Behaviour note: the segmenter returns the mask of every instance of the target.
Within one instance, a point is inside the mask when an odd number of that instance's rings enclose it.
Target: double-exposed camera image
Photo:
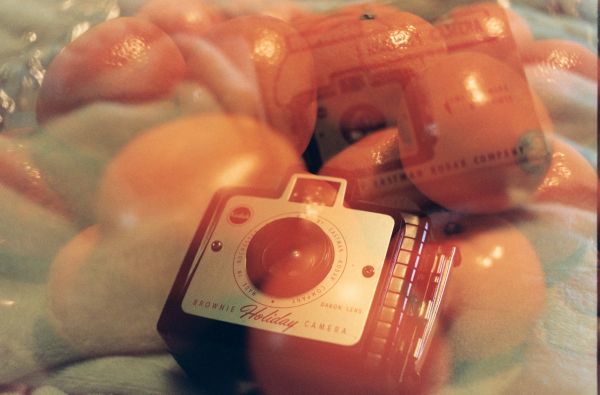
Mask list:
[[[253,190],[224,191],[216,196],[196,235],[180,271],[159,323],[159,330],[182,365],[194,376],[201,375],[207,365],[216,366],[221,358],[228,359],[242,351],[244,339],[249,331],[266,331],[269,336],[285,336],[287,341],[317,345],[328,355],[336,355],[340,366],[326,366],[325,374],[361,375],[398,386],[418,379],[432,339],[439,310],[451,269],[459,260],[456,248],[432,244],[430,240],[428,218],[351,201],[346,194],[347,183],[345,179],[305,174],[294,174],[281,195]],[[307,364],[321,358],[319,354],[288,355],[289,359],[305,359]],[[213,355],[207,359],[206,350],[212,350]]]

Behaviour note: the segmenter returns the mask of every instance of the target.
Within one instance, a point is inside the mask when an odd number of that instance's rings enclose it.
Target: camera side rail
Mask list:
[[[414,215],[403,214],[405,229],[399,251],[393,263],[392,274],[385,290],[381,307],[376,317],[375,329],[367,347],[365,366],[371,370],[389,369],[400,384],[410,376],[419,376],[435,331],[435,326],[442,300],[452,267],[458,264],[459,256],[456,247],[426,245],[429,234],[429,222],[424,218]]]

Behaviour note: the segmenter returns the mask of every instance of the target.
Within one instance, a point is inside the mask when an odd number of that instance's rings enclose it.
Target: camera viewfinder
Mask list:
[[[340,189],[340,183],[333,181],[312,179],[310,178],[298,178],[295,184],[289,199],[290,202],[294,202],[330,206],[334,206],[337,195]]]

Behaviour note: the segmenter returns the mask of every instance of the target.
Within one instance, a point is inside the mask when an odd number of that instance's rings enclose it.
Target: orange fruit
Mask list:
[[[512,65],[517,70],[521,70],[522,66],[519,52],[519,48],[525,47],[534,40],[526,23],[517,13],[496,3],[488,2],[483,2],[455,7],[450,13],[436,22],[436,27],[447,44],[449,52],[462,51],[473,51],[482,52]]]
[[[37,104],[37,120],[43,122],[57,115],[68,112],[80,106],[96,101],[109,100],[123,102],[140,102],[168,96],[174,85],[183,78],[185,70],[184,60],[175,44],[167,34],[153,24],[141,18],[131,17],[124,17],[107,21],[92,28],[64,48],[50,64],[39,92]]]
[[[82,337],[90,336],[90,331],[80,331],[80,327],[86,327],[85,321],[89,321],[91,317],[86,316],[83,301],[86,297],[77,293],[81,290],[76,285],[81,274],[85,269],[85,262],[93,252],[101,238],[97,226],[91,226],[83,230],[67,242],[54,257],[48,281],[48,300],[49,320],[56,332],[70,343],[78,345],[86,342]],[[84,314],[78,315],[71,315],[74,310],[81,310]],[[94,343],[93,337],[88,337],[87,343]],[[72,324],[79,321],[78,325]]]
[[[574,148],[564,141],[556,138],[553,141],[553,152],[549,170],[543,181],[538,187],[533,197],[533,201],[538,202],[559,203],[578,207],[592,211],[597,208],[598,175],[596,171],[588,161]]]
[[[180,115],[182,105],[178,105],[169,100],[160,100],[136,104],[111,102],[91,103],[66,115],[57,117],[46,123],[38,133],[29,139],[29,149],[33,162],[40,171],[40,177],[60,196],[72,217],[80,225],[86,226],[95,223],[94,202],[99,181],[107,164],[132,137],[153,126]]]
[[[446,295],[445,314],[449,326],[447,335],[456,360],[474,360],[488,358],[508,353],[524,342],[543,309],[545,301],[545,280],[538,255],[524,235],[508,222],[494,216],[463,216],[442,213],[431,216],[434,231],[439,238],[458,247],[461,255],[461,264],[452,272]],[[457,233],[450,236],[445,235],[444,230],[451,229]]]
[[[360,200],[409,211],[421,211],[429,205],[430,201],[415,188],[403,171],[399,153],[398,132],[394,126],[368,135],[331,158],[321,167],[318,174],[345,178],[349,183],[348,193],[352,196],[352,200]]]
[[[549,166],[551,153],[545,130],[549,125],[539,120],[532,97],[525,77],[509,66],[485,54],[474,52],[457,52],[446,56],[443,60],[431,66],[407,86],[403,100],[400,106],[399,127],[400,157],[409,178],[428,198],[449,209],[466,212],[488,213],[502,211],[526,202],[542,181]]]
[[[426,362],[418,382],[405,382],[398,391],[398,384],[394,382],[387,382],[375,373],[364,368],[357,372],[345,370],[344,359],[326,347],[325,343],[316,342],[309,344],[297,342],[293,337],[280,335],[272,332],[251,330],[249,336],[248,355],[256,383],[265,395],[288,394],[369,394],[389,395],[401,393],[412,394],[426,394],[433,393],[447,383],[452,371],[452,355],[447,339],[442,336],[434,337],[428,352]]]
[[[27,199],[45,209],[50,210],[62,215],[67,215],[69,212],[64,202],[54,190],[47,183],[45,175],[33,161],[31,155],[31,140],[27,138],[21,138],[17,137],[11,138],[10,135],[0,135],[0,185],[5,188],[10,188],[22,195],[23,198]]]
[[[223,19],[216,9],[203,0],[182,0],[175,2],[167,0],[151,0],[144,3],[136,16],[146,18],[164,31],[170,35],[178,33],[186,33],[194,35],[200,35],[204,33],[214,25]]]
[[[50,290],[59,293],[66,292],[82,267],[82,264],[86,261],[102,238],[98,226],[94,225],[84,229],[77,234],[66,243],[54,257],[49,283],[51,285]],[[66,307],[57,305],[55,299],[50,297],[50,307],[56,316],[61,316],[67,313],[62,309]],[[75,303],[78,299],[75,295],[69,296]],[[50,292],[51,296],[55,294],[55,292]]]
[[[375,4],[357,4],[343,7],[329,14],[299,19],[293,23],[310,44],[317,66],[317,79],[319,106],[316,135],[322,157],[326,159],[371,132],[395,124],[398,99],[402,94],[402,88],[411,78],[445,52],[445,43],[430,23],[415,15],[390,6]]]
[[[526,66],[527,79],[532,91],[537,93],[552,118],[556,130],[560,135],[585,147],[597,147],[597,102],[598,92],[597,83],[578,74],[570,71],[559,69],[553,69],[536,64],[530,64]]]
[[[123,148],[107,167],[99,189],[98,198],[98,215],[101,223],[115,227],[128,227],[163,214],[175,217],[179,214],[185,217],[190,215],[198,220],[215,192],[219,189],[228,186],[250,186],[261,188],[273,189],[286,182],[290,172],[304,169],[296,153],[282,137],[264,125],[250,118],[215,114],[193,116],[166,123],[141,134]]]
[[[287,138],[300,154],[304,151],[312,135],[316,114],[315,66],[307,43],[289,24],[276,18],[262,15],[240,16],[214,26],[204,37],[205,40],[186,42],[184,52],[187,58],[189,75],[193,79],[209,87],[228,112],[253,115],[270,125]],[[239,86],[247,86],[246,90]]]
[[[593,81],[598,81],[598,57],[595,53],[578,43],[566,40],[556,39],[547,39],[532,42],[525,50],[523,56],[524,63],[529,64],[534,64],[541,69],[558,70],[570,71],[576,73]]]
[[[167,295],[191,235],[181,231],[177,224],[170,222],[162,222],[154,226],[140,227],[128,232],[103,232],[98,225],[87,228],[65,245],[53,261],[48,287],[50,321],[57,333],[81,356],[113,355],[124,350],[131,352],[163,351],[165,346],[155,329],[156,321]]]

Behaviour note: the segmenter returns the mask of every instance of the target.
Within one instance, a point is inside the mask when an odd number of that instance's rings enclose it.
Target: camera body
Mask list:
[[[295,173],[282,193],[252,189],[234,189],[219,192],[212,201],[188,251],[159,320],[158,329],[173,355],[188,374],[219,392],[232,392],[221,386],[238,381],[251,380],[247,360],[249,334],[263,334],[273,339],[280,338],[298,350],[318,350],[278,355],[281,360],[302,364],[319,361],[322,355],[334,355],[336,363],[329,363],[325,373],[333,376],[365,374],[399,387],[405,382],[418,379],[432,338],[439,309],[452,266],[458,259],[456,248],[433,245],[429,240],[429,223],[426,218],[348,199],[345,179]],[[232,377],[224,380],[224,371]]]

